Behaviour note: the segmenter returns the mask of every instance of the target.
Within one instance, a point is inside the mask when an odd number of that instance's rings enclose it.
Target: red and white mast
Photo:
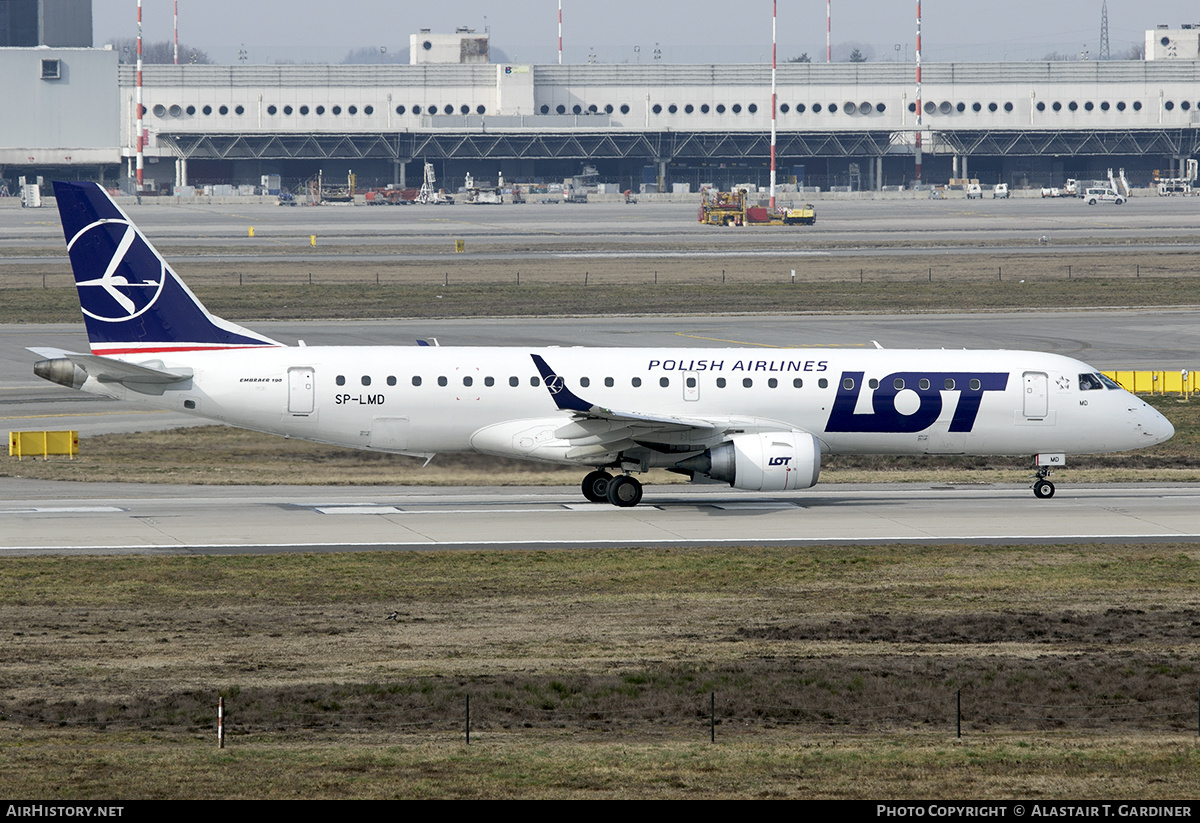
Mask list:
[[[915,149],[915,185],[919,187],[922,181],[922,116],[921,63],[921,7],[920,0],[917,0],[916,58],[916,126]]]
[[[558,5],[558,64],[562,65],[562,0],[559,0]]]
[[[774,213],[776,206],[776,197],[775,193],[776,183],[776,64],[776,22],[777,0],[773,0],[772,21],[772,59],[771,82],[771,131],[770,154],[770,183],[769,204],[771,212]]]
[[[136,147],[136,181],[137,193],[141,193],[143,188],[144,166],[144,137],[142,91],[142,1],[138,0],[137,5],[137,47],[136,70],[136,128],[137,132]]]

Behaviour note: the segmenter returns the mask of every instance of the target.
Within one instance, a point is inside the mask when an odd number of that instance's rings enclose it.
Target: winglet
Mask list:
[[[534,354],[530,354],[552,398],[560,410],[585,413],[589,412],[595,407],[580,398],[568,389],[563,378],[555,373],[541,356]]]

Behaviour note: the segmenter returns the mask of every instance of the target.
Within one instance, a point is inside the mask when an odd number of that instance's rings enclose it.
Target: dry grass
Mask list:
[[[214,313],[239,321],[341,317],[451,317],[657,313],[710,313],[716,305],[726,312],[928,312],[1099,307],[1196,305],[1197,273],[1191,253],[1171,251],[1012,256],[976,250],[930,254],[848,257],[796,256],[661,257],[648,250],[644,256],[613,259],[472,259],[470,255],[448,255],[445,261],[346,262],[324,259],[290,262],[264,262],[238,268],[216,261],[179,265],[180,273]],[[78,303],[66,263],[5,266],[0,322],[70,322],[78,319]]]
[[[1200,554],[1193,545],[1087,546],[924,546],[382,553],[242,557],[8,558],[0,582],[0,715],[0,782],[16,797],[909,797],[1178,798],[1191,796],[1200,772],[1195,736]],[[216,695],[226,696],[230,744],[224,753],[213,749]],[[718,746],[707,744],[709,692],[716,692]],[[955,693],[963,694],[964,739],[954,740]],[[466,696],[472,705],[472,746],[461,743]]]

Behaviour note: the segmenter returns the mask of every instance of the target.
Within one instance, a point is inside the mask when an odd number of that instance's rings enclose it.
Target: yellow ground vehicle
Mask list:
[[[815,225],[815,209],[811,203],[797,208],[777,208],[773,214],[768,208],[761,206],[747,206],[747,196],[745,190],[739,189],[729,192],[723,192],[705,189],[702,193],[702,199],[698,215],[698,222],[708,225],[723,226],[768,225]]]

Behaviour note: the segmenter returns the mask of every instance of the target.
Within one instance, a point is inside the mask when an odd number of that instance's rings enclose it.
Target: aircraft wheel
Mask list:
[[[582,493],[587,500],[594,503],[606,502],[608,486],[613,478],[609,473],[601,470],[596,470],[586,475],[582,482]]]
[[[614,478],[608,483],[607,492],[607,498],[609,502],[618,507],[634,507],[641,501],[643,492],[642,485],[637,479],[627,475],[623,475]]]
[[[1055,490],[1054,484],[1047,480],[1042,479],[1037,481],[1033,486],[1033,490],[1036,497],[1040,499],[1048,499],[1054,496]]]

